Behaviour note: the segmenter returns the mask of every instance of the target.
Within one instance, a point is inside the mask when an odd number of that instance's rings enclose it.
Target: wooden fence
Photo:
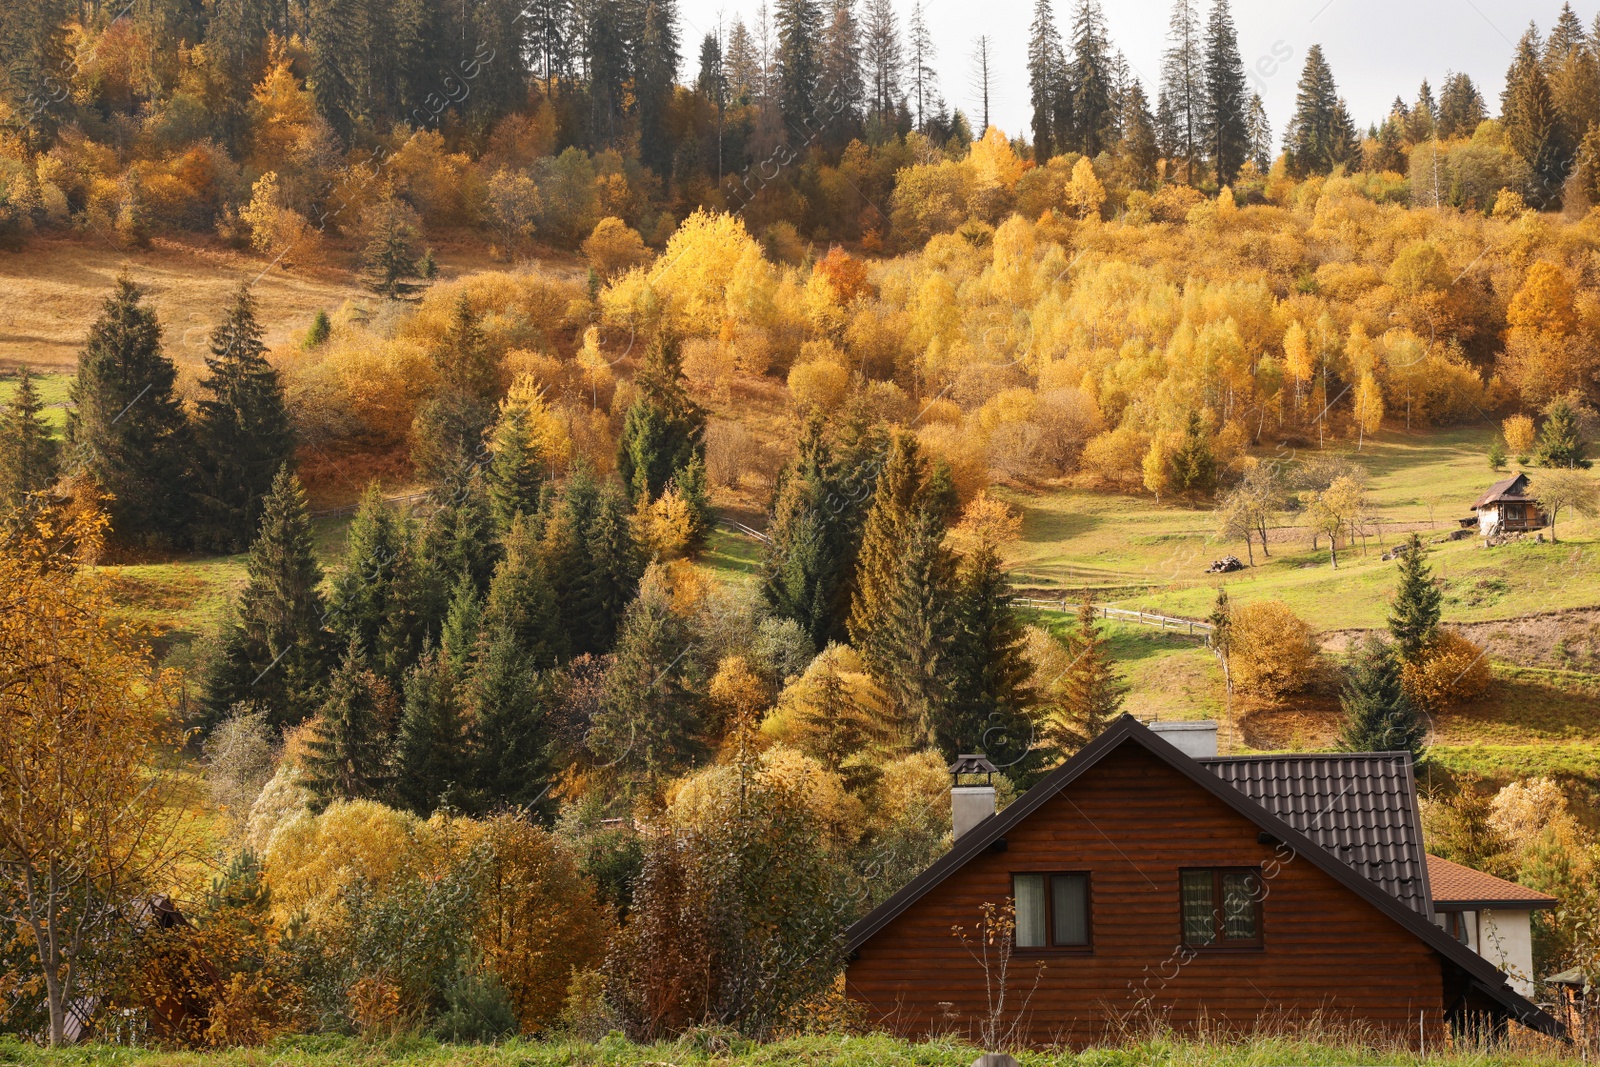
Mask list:
[[[1147,612],[1123,609],[1102,605],[1094,607],[1095,614],[1105,619],[1152,626],[1197,637],[1208,637],[1214,627],[1207,622],[1168,616]],[[1015,602],[1062,613],[1076,613],[1078,607],[1066,596],[1056,600],[1017,598]]]

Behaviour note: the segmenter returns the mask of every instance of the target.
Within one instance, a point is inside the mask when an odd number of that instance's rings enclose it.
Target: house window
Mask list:
[[[1042,950],[1051,948],[1084,949],[1090,946],[1089,893],[1089,878],[1086,872],[1013,874],[1013,891],[1016,913],[1015,939],[1017,948]]]
[[[1252,868],[1215,868],[1211,869],[1188,869],[1180,871],[1180,903],[1184,944],[1195,947],[1248,947],[1261,945],[1261,887],[1259,870]]]

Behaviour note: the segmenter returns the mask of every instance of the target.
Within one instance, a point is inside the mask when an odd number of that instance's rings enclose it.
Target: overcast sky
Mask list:
[[[1468,72],[1483,93],[1492,113],[1498,113],[1499,96],[1515,44],[1532,18],[1546,33],[1560,9],[1561,0],[1234,0],[1233,8],[1246,70],[1267,106],[1278,138],[1293,109],[1296,82],[1308,48],[1320,42],[1359,127],[1381,119],[1397,93],[1412,101],[1423,77],[1437,90],[1448,70]],[[936,64],[946,99],[977,119],[980,110],[971,91],[968,61],[976,35],[989,34],[1000,62],[991,100],[991,121],[1015,136],[1030,123],[1025,49],[1034,0],[926,0],[928,21],[939,51]],[[1103,0],[1112,40],[1143,79],[1153,106],[1171,0]],[[684,26],[685,81],[694,78],[700,39],[722,19],[729,26],[738,14],[750,25],[760,0],[679,0]],[[1072,0],[1055,0],[1058,25],[1066,35]],[[1594,0],[1578,0],[1574,8],[1588,26],[1594,18]],[[903,28],[912,0],[897,0]]]

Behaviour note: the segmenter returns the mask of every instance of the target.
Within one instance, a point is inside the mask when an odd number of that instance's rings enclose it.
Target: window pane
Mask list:
[[[1054,944],[1060,946],[1079,946],[1088,944],[1087,887],[1087,875],[1058,875],[1052,877],[1052,913]]]
[[[1181,872],[1181,895],[1183,930],[1185,943],[1193,945],[1208,945],[1216,940],[1213,872],[1209,870]]]
[[[1258,878],[1253,872],[1224,873],[1222,877],[1224,908],[1224,936],[1226,940],[1255,940],[1257,936],[1257,912]]]
[[[1022,948],[1041,948],[1046,946],[1045,876],[1041,874],[1014,874],[1014,890],[1016,917],[1016,945]]]

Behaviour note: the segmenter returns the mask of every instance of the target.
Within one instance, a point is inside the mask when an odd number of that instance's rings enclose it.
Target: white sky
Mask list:
[[[1411,101],[1425,76],[1437,92],[1448,69],[1467,72],[1483,92],[1491,114],[1498,114],[1500,93],[1516,42],[1532,18],[1546,34],[1560,9],[1561,0],[1232,0],[1245,68],[1267,105],[1277,140],[1293,108],[1296,84],[1308,47],[1320,42],[1359,128],[1382,118],[1397,93]],[[991,97],[991,121],[1014,135],[1025,130],[1030,118],[1025,60],[1033,0],[926,0],[928,19],[939,53],[936,63],[946,100],[965,109],[976,125],[979,110],[970,87],[968,58],[976,35],[988,33],[1001,60]],[[1146,85],[1153,107],[1171,0],[1103,0],[1113,44],[1121,49]],[[760,0],[680,0],[687,82],[696,73],[699,41],[721,18],[729,25],[738,14],[750,25]],[[1073,0],[1055,0],[1058,29],[1066,36]],[[1575,0],[1574,10],[1591,26],[1596,0]],[[897,0],[903,29],[912,0]]]

